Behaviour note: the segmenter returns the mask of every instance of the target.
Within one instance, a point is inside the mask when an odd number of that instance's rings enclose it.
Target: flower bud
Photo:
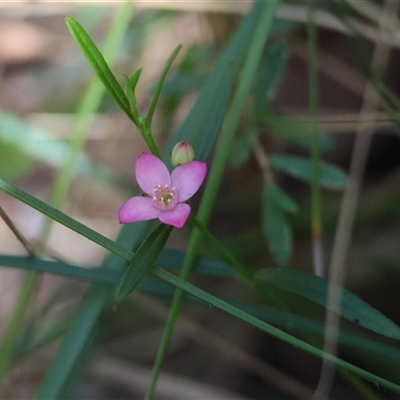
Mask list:
[[[171,162],[174,167],[191,162],[194,158],[194,151],[191,145],[185,141],[181,141],[176,144],[172,151],[171,156]]]

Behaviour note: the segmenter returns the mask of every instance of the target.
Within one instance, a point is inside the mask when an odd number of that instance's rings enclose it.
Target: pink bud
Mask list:
[[[171,156],[171,162],[174,167],[188,163],[194,160],[194,151],[191,145],[185,141],[181,141],[176,144],[172,151]]]

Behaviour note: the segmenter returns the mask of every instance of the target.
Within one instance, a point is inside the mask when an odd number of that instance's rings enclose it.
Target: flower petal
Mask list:
[[[153,205],[152,199],[148,197],[141,197],[137,196],[130,199],[123,204],[119,211],[119,220],[121,224],[130,223],[157,218],[160,212]]]
[[[154,188],[158,185],[170,185],[171,181],[170,175],[168,170],[165,164],[156,156],[152,154],[148,153],[142,153],[137,160],[135,169],[136,175],[136,179],[141,189],[152,197]]]
[[[164,211],[159,213],[158,217],[160,221],[166,224],[174,226],[178,228],[182,228],[187,220],[190,213],[190,206],[184,203],[182,204],[178,204],[173,210],[169,211]]]
[[[184,202],[195,194],[203,182],[207,172],[207,167],[205,163],[197,161],[193,161],[186,164],[181,165],[174,169],[171,175],[171,185],[176,188],[179,196],[179,202]]]

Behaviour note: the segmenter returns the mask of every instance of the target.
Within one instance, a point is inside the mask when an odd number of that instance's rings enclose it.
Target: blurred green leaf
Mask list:
[[[252,10],[243,21],[219,58],[217,64],[200,91],[197,99],[184,122],[175,133],[163,155],[164,161],[170,166],[169,156],[174,145],[178,142],[184,140],[190,143],[195,150],[195,158],[203,162],[208,156],[217,138],[229,101],[232,88],[233,78],[237,73],[248,50],[249,45],[257,25],[256,22],[259,16],[261,7],[261,3],[257,2]]]
[[[174,145],[178,142],[182,140],[186,141],[192,145],[195,151],[195,158],[201,161],[205,160],[213,147],[220,129],[228,104],[232,86],[233,72],[233,68],[229,62],[223,65],[219,64],[209,78],[201,91],[197,100],[184,122],[174,135],[164,154],[163,160],[170,166],[169,156]]]
[[[375,375],[363,369],[341,359],[324,352],[320,349],[284,332],[277,328],[232,305],[221,299],[210,294],[156,266],[152,271],[156,276],[193,295],[207,304],[215,307],[226,312],[231,315],[250,324],[271,335],[300,349],[316,356],[324,359],[340,368],[353,373],[363,378],[373,381],[393,390],[400,392],[400,387],[396,384],[385,379],[380,376]],[[290,270],[286,268],[282,270]]]
[[[299,209],[298,205],[297,204],[294,199],[290,197],[287,193],[283,192],[277,185],[273,184],[270,184],[268,190],[270,191],[270,195],[274,198],[276,203],[286,212],[291,213],[297,213]]]
[[[155,228],[143,242],[135,253],[125,272],[124,276],[119,286],[114,300],[114,304],[117,305],[123,301],[127,295],[131,293],[144,276],[149,272],[158,256],[163,248],[172,230],[172,226],[161,224],[156,228]]]
[[[163,71],[155,88],[150,104],[148,112],[146,118],[146,128],[150,129],[154,112],[165,80],[169,70],[172,64],[182,47],[182,45],[178,45],[172,53],[167,61]]]
[[[185,73],[180,73],[171,79],[165,82],[161,92],[162,96],[181,96],[185,95],[194,90],[202,86],[205,82],[208,76],[204,74],[200,74],[196,72],[187,72]]]
[[[268,114],[264,113],[261,120],[275,135],[287,139],[296,144],[303,147],[310,148],[311,144],[312,131],[310,125],[304,122],[296,120],[292,118],[280,115],[269,113]],[[334,140],[326,133],[321,132],[319,135],[319,145],[321,150],[329,151],[334,149],[335,145]]]
[[[256,120],[259,121],[261,116],[265,115],[265,113],[271,100],[273,99],[286,71],[287,63],[289,56],[289,52],[286,44],[279,43],[275,43],[269,46],[260,61],[253,88],[254,100],[254,111]]]
[[[55,168],[60,168],[68,152],[68,145],[55,139],[43,130],[36,128],[17,117],[4,111],[0,110],[0,174],[3,179],[7,180],[11,180],[24,173],[28,172],[31,167],[37,161]],[[117,183],[119,178],[115,176],[103,165],[96,164],[83,154],[79,154],[75,166],[75,172],[80,175],[87,176],[100,182]]]
[[[326,308],[327,295],[329,282],[326,280],[313,274],[308,273],[287,268],[270,268],[257,271],[255,276],[261,280],[285,290],[295,293],[308,299]],[[380,312],[346,289],[342,289],[342,299],[340,309],[340,315],[344,318],[352,322],[356,321],[359,325],[382,335],[396,339],[400,339],[400,328],[393,322]]]
[[[287,265],[292,251],[292,229],[285,216],[285,211],[284,207],[291,206],[288,208],[292,209],[293,204],[287,202],[283,208],[281,204],[282,193],[280,193],[274,185],[265,185],[263,190],[262,207],[262,224],[263,232],[266,238],[269,249],[279,264],[283,265]]]
[[[257,131],[254,129],[249,129],[246,133],[236,138],[232,147],[230,161],[233,167],[237,168],[247,162],[250,157],[252,153],[253,144],[253,140],[257,135]]]
[[[272,167],[281,171],[283,171],[292,176],[307,182],[311,182],[312,176],[312,163],[310,159],[296,156],[276,155],[271,155],[269,159]],[[348,179],[344,171],[330,164],[324,162],[320,162],[320,185],[329,189],[336,189],[340,190],[346,187]]]
[[[29,270],[46,273],[51,273],[68,277],[86,279],[98,282],[113,284],[120,284],[124,274],[122,271],[110,270],[104,268],[81,266],[74,265],[61,261],[40,259],[35,257],[4,255],[0,255],[0,266],[4,266]],[[235,276],[235,270],[228,264],[222,261],[206,257],[199,256],[196,261],[194,268],[194,272],[212,276]],[[181,269],[185,256],[185,252],[175,249],[164,247],[154,263],[164,268],[177,270]]]

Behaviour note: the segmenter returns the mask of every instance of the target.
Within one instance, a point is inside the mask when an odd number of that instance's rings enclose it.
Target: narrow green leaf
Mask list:
[[[236,168],[239,167],[248,161],[252,153],[253,143],[254,138],[257,136],[257,131],[254,129],[250,129],[242,135],[236,138],[234,142],[232,147],[230,160],[232,165]]]
[[[260,116],[262,122],[275,134],[280,137],[287,139],[302,147],[310,148],[311,144],[312,131],[310,124],[290,118],[286,116],[269,113]],[[320,132],[319,137],[319,145],[322,150],[333,150],[335,145],[333,139],[328,134]]]
[[[83,27],[75,20],[69,17],[65,19],[67,25],[71,34],[94,71],[100,80],[121,108],[134,123],[133,118],[130,112],[129,102],[122,88],[115,77],[101,53]]]
[[[266,238],[270,252],[272,253],[279,264],[284,265],[288,263],[292,250],[292,231],[290,226],[286,219],[283,209],[276,197],[276,191],[274,186],[269,185],[264,187],[263,191],[262,206],[262,224],[263,232]]]
[[[312,176],[312,163],[310,159],[296,156],[276,155],[271,155],[269,159],[272,167],[285,172],[294,177],[303,180],[307,182],[311,182]],[[340,190],[345,188],[347,184],[347,176],[344,171],[330,164],[324,162],[320,162],[320,183],[323,187],[331,189],[336,189]]]
[[[39,199],[11,184],[1,179],[0,180],[0,190],[1,190],[35,209],[54,220],[94,242],[107,249],[113,253],[126,260],[130,261],[133,255],[133,253],[119,245],[113,241],[95,231],[56,209],[50,206]]]
[[[253,92],[254,96],[254,109],[256,120],[260,120],[260,116],[265,115],[266,110],[270,101],[273,99],[285,73],[289,56],[289,52],[286,44],[279,43],[275,43],[268,47],[260,61],[256,78],[255,79]]]
[[[191,144],[195,151],[195,158],[201,161],[205,160],[213,147],[217,138],[228,104],[232,87],[233,77],[233,66],[227,61],[224,65],[218,64],[202,89],[196,102],[182,125],[174,135],[164,154],[164,161],[169,162],[169,155],[174,145],[178,142],[184,140]]]
[[[167,61],[167,62],[158,82],[155,89],[149,108],[146,118],[146,128],[150,129],[154,112],[164,83],[165,79],[172,64],[182,47],[182,45],[178,45],[173,52]]]
[[[22,256],[0,255],[0,266],[25,269],[45,273],[50,273],[73,278],[89,279],[93,281],[114,284],[120,284],[124,275],[122,271],[108,270],[103,268],[82,266],[73,265],[62,261],[50,260],[46,260],[35,257]],[[194,268],[194,272],[211,276],[235,276],[235,270],[228,264],[222,261],[206,257],[199,256],[196,261]],[[164,248],[156,259],[155,264],[164,268],[178,270],[182,268],[185,256],[185,252],[176,249],[168,248]]]
[[[117,305],[123,301],[127,295],[131,293],[144,276],[148,273],[164,246],[172,230],[172,227],[168,225],[160,224],[143,242],[133,257],[126,271],[116,294],[114,302]]]
[[[400,386],[381,377],[373,374],[367,371],[341,359],[326,353],[319,349],[291,335],[286,333],[259,319],[206,292],[187,282],[156,266],[152,271],[156,276],[193,295],[210,305],[215,307],[232,315],[271,335],[300,349],[330,362],[338,367],[347,371],[352,372],[361,377],[369,380],[397,392],[400,392]]]
[[[270,268],[258,271],[256,275],[257,278],[267,282],[288,291],[295,293],[319,304],[324,307],[326,307],[327,294],[329,282],[326,280],[313,274],[285,268],[275,269]],[[344,318],[353,322],[356,320],[359,325],[385,336],[400,340],[400,328],[388,318],[380,312],[366,303],[361,299],[347,290],[342,288],[342,300],[340,310],[340,315]]]

